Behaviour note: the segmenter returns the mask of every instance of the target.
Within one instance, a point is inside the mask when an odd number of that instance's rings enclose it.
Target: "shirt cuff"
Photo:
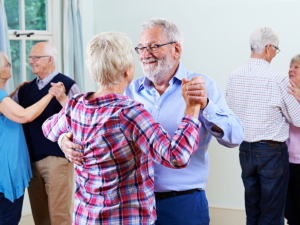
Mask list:
[[[61,134],[58,140],[58,144],[61,150],[62,150],[61,144],[62,140],[66,134],[67,133],[63,133],[62,136]]]
[[[204,108],[206,109],[200,110],[200,115],[204,118],[209,122],[211,122],[216,116],[216,112],[218,111],[218,107],[212,102],[213,101],[209,99],[207,106]]]

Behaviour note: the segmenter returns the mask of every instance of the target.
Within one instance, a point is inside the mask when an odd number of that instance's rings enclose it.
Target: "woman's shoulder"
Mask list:
[[[149,112],[145,109],[143,104],[135,100],[128,98],[128,99],[124,101],[124,105],[123,110],[122,110],[124,114],[129,115],[133,118],[140,118],[140,116],[144,116],[148,117]]]

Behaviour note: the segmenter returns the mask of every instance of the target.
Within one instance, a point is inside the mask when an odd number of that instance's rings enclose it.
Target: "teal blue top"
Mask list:
[[[29,155],[27,146],[23,130],[22,125],[14,122],[5,117],[1,112],[0,115],[0,192],[4,194],[5,198],[9,199],[12,202],[20,197],[24,194],[24,189],[29,186],[29,182],[32,177]],[[1,88],[0,91],[0,104],[4,98],[8,96]]]

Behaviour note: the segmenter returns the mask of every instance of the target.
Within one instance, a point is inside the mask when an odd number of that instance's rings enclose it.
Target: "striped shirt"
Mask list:
[[[271,68],[269,63],[263,59],[251,58],[246,65],[232,72],[228,80],[226,90],[226,100],[230,108],[242,122],[244,127],[245,133],[244,141],[250,142],[254,142],[262,140],[271,140],[281,142],[286,141],[289,136],[289,121],[296,126],[300,126],[300,105],[294,96],[288,93],[288,85],[290,85],[288,76]]]
[[[45,78],[43,80],[38,77],[37,78],[36,82],[39,90],[43,89],[58,73],[59,75],[59,72],[55,69],[54,71]],[[72,98],[75,94],[80,94],[81,92],[78,85],[75,83],[71,88],[68,94],[67,93],[68,98]],[[17,90],[17,92],[13,95],[12,99],[17,103],[19,104],[19,100],[18,96],[19,90]]]
[[[199,144],[199,134],[200,122],[191,116],[185,114],[172,139],[165,130],[153,119],[149,112],[144,109],[141,104],[122,95],[110,94],[89,100],[85,98],[92,93],[74,96],[61,111],[48,119],[43,125],[44,136],[53,141],[57,141],[61,134],[72,131],[74,142],[83,145],[85,161],[83,166],[75,165],[76,177],[76,186],[73,216],[73,224],[99,224],[103,225],[136,224],[153,224],[156,218],[154,191],[154,161],[162,165],[173,168],[182,168],[187,166],[193,153]]]

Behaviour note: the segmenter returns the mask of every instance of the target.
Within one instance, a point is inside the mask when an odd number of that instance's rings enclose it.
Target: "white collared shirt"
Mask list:
[[[270,140],[282,142],[287,140],[289,136],[289,121],[296,126],[300,127],[300,105],[294,96],[288,93],[288,85],[290,85],[288,76],[271,68],[269,63],[262,59],[251,58],[246,65],[232,72],[228,80],[226,90],[226,100],[229,107],[242,122],[245,130],[245,136],[244,141],[250,142],[254,142],[262,140]]]

